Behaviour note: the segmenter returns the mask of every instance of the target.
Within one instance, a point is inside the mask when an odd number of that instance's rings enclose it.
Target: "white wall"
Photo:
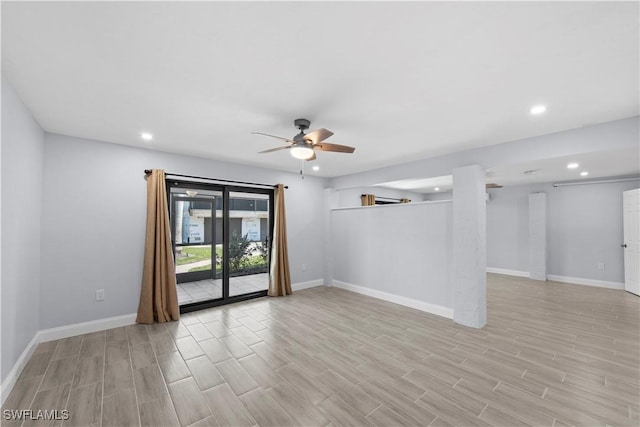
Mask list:
[[[331,244],[333,260],[333,279],[339,281],[448,308],[453,308],[453,294],[451,286],[452,232],[452,211],[450,202],[426,202],[401,205],[378,206],[331,210]]]
[[[290,263],[293,283],[323,279],[322,233],[325,180],[308,176],[303,180],[296,174],[171,154],[47,133],[45,146],[42,233],[42,279],[41,293],[40,322],[41,329],[132,313],[137,310],[141,277],[145,229],[146,187],[143,170],[149,168],[159,168],[175,173],[262,183],[283,183],[289,186],[286,195]],[[95,289],[105,289],[105,302],[95,302]]]
[[[39,329],[39,287],[41,275],[40,265],[42,176],[44,133],[8,82],[2,78],[2,134],[1,183],[2,205],[1,219],[2,239],[1,279],[2,289],[1,312],[1,377],[3,383],[11,369]]]
[[[628,182],[571,186],[553,188],[551,184],[509,187],[490,190],[491,198],[487,205],[487,255],[489,267],[528,272],[529,248],[528,221],[528,195],[533,192],[545,192],[547,196],[547,238],[548,274],[568,277],[619,283],[624,283],[623,251],[620,246],[623,240],[622,192],[640,186],[640,182]],[[597,269],[600,262],[605,264],[605,270]]]

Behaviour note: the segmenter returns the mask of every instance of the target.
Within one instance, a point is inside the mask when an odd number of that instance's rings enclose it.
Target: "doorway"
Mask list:
[[[640,295],[640,189],[624,191],[623,196],[623,219],[624,241],[622,245],[624,253],[625,290],[636,295]]]
[[[182,181],[167,181],[173,249],[175,262],[178,297],[181,312],[187,312],[251,298],[266,296],[268,287],[271,232],[273,228],[273,189],[252,188]]]

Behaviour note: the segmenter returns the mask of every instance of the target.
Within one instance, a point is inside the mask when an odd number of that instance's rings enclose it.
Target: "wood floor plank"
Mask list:
[[[202,341],[208,339],[213,338],[213,336],[209,330],[201,323],[197,323],[192,325],[187,326],[187,329],[190,333],[193,338],[197,341]]]
[[[42,410],[58,411],[60,415],[63,410],[67,409],[67,403],[70,391],[70,383],[68,383],[57,387],[39,391],[31,404],[30,409],[35,412]],[[51,420],[39,420],[25,419],[23,425],[24,426],[48,426],[59,425],[61,421]],[[5,421],[3,420],[3,425],[5,425]],[[18,409],[25,409],[23,408],[15,408]]]
[[[172,383],[168,385],[169,391],[181,426],[185,427],[212,415],[212,414],[202,394],[194,379],[191,377]]]
[[[43,376],[40,376],[27,378],[16,383],[12,391],[2,406],[2,420],[0,424],[3,426],[9,427],[20,426],[23,420],[18,418],[7,418],[5,411],[12,411],[31,408],[31,404],[34,399]]]
[[[158,356],[176,351],[177,348],[173,339],[171,335],[167,332],[168,333],[157,334],[150,337],[150,340],[154,353]]]
[[[176,426],[180,425],[174,407],[173,403],[169,395],[165,394],[155,399],[149,400],[145,402],[139,402],[138,409],[140,417],[141,425],[143,427],[172,426]]]
[[[65,338],[60,340],[57,346],[53,356],[53,360],[62,359],[71,357],[75,356],[79,356],[82,345],[84,338],[83,336],[75,336],[73,337]]]
[[[209,358],[205,356],[202,356],[197,358],[191,359],[186,362],[189,370],[201,390],[205,390],[220,384],[224,382],[224,379]]]
[[[244,344],[239,338],[232,334],[233,335],[226,336],[219,339],[225,346],[230,353],[237,359],[248,356],[253,353],[250,347]]]
[[[80,351],[80,357],[85,357],[104,356],[105,346],[106,341],[104,332],[100,335],[94,336],[90,338],[85,338],[82,343]]]
[[[253,378],[235,359],[229,359],[215,365],[216,368],[220,373],[226,382],[237,395],[240,395],[260,386]]]
[[[140,344],[145,342],[149,342],[149,337],[147,331],[146,325],[140,324],[133,324],[135,325],[125,326],[125,333],[128,340],[131,345],[135,345]]]
[[[219,338],[230,335],[231,331],[224,325],[218,320],[216,320],[209,322],[203,324],[211,333],[215,338]]]
[[[420,424],[416,423],[408,417],[404,416],[384,405],[381,405],[366,417],[371,424],[381,427],[394,426],[419,426]]]
[[[104,375],[104,395],[105,397],[134,388],[133,375],[130,360],[122,360],[105,366]]]
[[[241,401],[256,421],[258,425],[266,427],[275,427],[296,426],[295,422],[270,395],[265,393],[262,388],[257,388],[240,396]]]
[[[484,410],[480,416],[481,419],[494,426],[499,427],[503,427],[530,426],[531,424],[525,422],[516,417],[499,410],[488,405]]]
[[[323,412],[332,422],[335,426],[353,426],[355,427],[373,425],[368,419],[359,414],[356,410],[341,399],[336,396],[332,396],[321,402],[318,406]]]
[[[268,389],[283,381],[282,377],[256,354],[253,354],[238,360],[240,364],[253,378],[263,389]]]
[[[134,383],[139,404],[142,403],[159,398],[168,393],[164,380],[158,365],[151,365],[134,371]]]
[[[266,391],[266,394],[272,397],[289,415],[298,425],[305,426],[325,426],[329,421],[317,408],[312,402],[287,383],[283,382],[278,384]]]
[[[330,371],[326,371],[316,376],[315,378],[317,382],[334,395],[342,400],[357,411],[361,415],[365,417],[381,405],[381,403],[372,397],[359,385],[354,385],[339,375]]]
[[[116,340],[108,341],[106,345],[105,354],[105,364],[111,364],[124,360],[130,360],[130,355],[129,344],[127,339]]]
[[[295,388],[301,393],[305,395],[312,403],[316,404],[324,400],[331,395],[330,391],[316,381],[314,377],[313,377],[294,363],[291,363],[276,371]]]
[[[186,360],[193,358],[198,357],[204,354],[202,349],[193,337],[189,336],[176,339],[175,342],[178,349],[182,355],[183,359]]]
[[[78,357],[70,357],[62,359],[52,360],[47,369],[39,390],[45,390],[49,388],[55,388],[65,384],[71,384],[78,364]],[[78,344],[78,353],[80,348]]]
[[[207,356],[214,364],[234,357],[229,352],[222,342],[217,339],[213,338],[212,339],[201,341],[199,344],[203,351]]]
[[[102,427],[135,427],[140,425],[140,423],[134,390],[131,389],[122,391],[104,398],[102,412]]]
[[[25,366],[18,379],[20,381],[30,378],[36,377],[44,375],[53,356],[53,352],[45,352],[43,353],[35,353],[30,359]]]
[[[80,357],[78,361],[72,385],[72,388],[76,388],[96,382],[102,382],[104,377],[104,355],[97,355],[99,356],[87,357]]]
[[[131,325],[40,344],[27,362],[2,409],[65,409],[68,405],[78,412],[70,423],[92,426],[140,425],[286,425],[323,426],[350,424],[442,426],[461,425],[639,425],[640,409],[640,298],[622,291],[531,280],[489,274],[487,287],[488,323],[481,331],[454,324],[448,319],[333,287],[308,288],[285,298],[264,298],[183,315],[179,321],[149,325]],[[23,425],[59,425],[60,421],[29,421]],[[3,425],[20,425],[19,421],[3,419]]]
[[[93,425],[100,422],[102,412],[102,382],[87,385],[76,389],[72,389],[69,395],[67,406],[69,413],[69,420],[62,421],[64,426],[82,426]]]
[[[253,418],[236,395],[226,383],[224,383],[209,389],[203,392],[205,398],[209,407],[214,414],[216,419],[221,426],[226,426],[249,427],[256,424]]]
[[[171,383],[191,376],[191,373],[180,353],[178,351],[165,354],[158,357],[158,364],[163,374],[166,384]]]

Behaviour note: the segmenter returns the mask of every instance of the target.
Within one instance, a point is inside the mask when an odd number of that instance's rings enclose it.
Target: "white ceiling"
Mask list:
[[[293,171],[301,165],[286,152],[257,155],[258,151],[280,145],[278,141],[250,135],[253,130],[292,138],[296,132],[291,121],[301,116],[312,120],[312,128],[324,127],[336,132],[328,141],[357,147],[355,154],[318,153],[319,176],[337,176],[427,157],[638,115],[639,28],[637,2],[412,2],[404,3],[370,2],[2,2],[2,69],[45,131],[147,148]],[[531,104],[548,104],[548,113],[536,117],[527,114]],[[151,143],[140,141],[140,131],[150,131],[155,137]]]
[[[618,177],[637,176],[640,171],[639,161],[640,157],[640,147],[630,148],[630,149],[585,153],[551,158],[522,163],[505,165],[486,170],[486,183],[493,183],[504,186],[524,185],[555,182],[586,181]],[[375,185],[382,187],[398,189],[427,194],[431,193],[451,191],[453,187],[453,175],[442,176],[422,179],[411,179],[380,183]],[[578,167],[574,169],[566,168],[569,163],[578,163]],[[588,172],[587,176],[580,176],[581,172]],[[439,190],[435,190],[436,186]]]

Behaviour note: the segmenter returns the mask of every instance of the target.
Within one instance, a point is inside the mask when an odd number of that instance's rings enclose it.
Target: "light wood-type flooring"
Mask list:
[[[411,426],[628,425],[639,426],[639,298],[623,291],[489,275],[488,296],[488,325],[479,331],[455,325],[450,320],[336,288],[320,287],[299,291],[289,297],[260,299],[183,315],[179,322],[149,326],[136,325],[39,344],[2,409],[67,409],[71,417],[61,425],[122,426],[307,426],[346,425]],[[2,426],[17,425],[21,422],[3,420]],[[48,425],[28,420],[23,425]]]

